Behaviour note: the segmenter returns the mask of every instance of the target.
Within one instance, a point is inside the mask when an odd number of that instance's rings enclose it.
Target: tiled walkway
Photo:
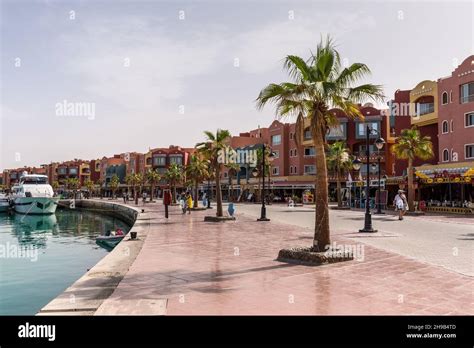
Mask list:
[[[161,205],[146,205],[147,211],[155,210],[156,219],[149,220],[152,231],[148,235],[143,248],[131,268],[110,298],[103,303],[97,314],[117,314],[121,301],[134,299],[142,303],[156,303],[137,314],[161,314],[165,312],[155,310],[157,302],[164,303],[167,315],[220,314],[266,314],[270,315],[293,314],[307,315],[400,314],[474,314],[473,291],[474,279],[366,245],[364,245],[364,261],[353,261],[315,267],[283,263],[274,260],[280,248],[311,245],[312,233],[309,229],[271,222],[257,222],[251,218],[239,215],[236,222],[214,223],[203,222],[203,217],[208,214],[215,214],[215,210],[194,212],[190,215],[181,215],[173,208],[169,221],[165,222]],[[340,243],[360,243],[336,236],[336,241]]]

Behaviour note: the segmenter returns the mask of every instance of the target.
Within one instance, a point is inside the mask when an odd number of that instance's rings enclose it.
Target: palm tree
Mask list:
[[[396,158],[401,159],[408,160],[408,205],[410,211],[414,211],[414,203],[415,194],[413,182],[414,176],[413,165],[413,161],[417,158],[424,160],[430,159],[434,156],[433,149],[433,145],[429,136],[421,136],[420,132],[415,125],[410,129],[404,129],[396,140],[396,142],[391,149]]]
[[[341,190],[341,174],[344,175],[344,173],[352,167],[352,163],[350,154],[345,142],[343,141],[337,141],[329,145],[327,155],[328,167],[334,171],[336,175],[336,179],[337,187],[336,191],[337,193],[337,199],[338,207],[342,207]]]
[[[173,191],[173,203],[176,203],[176,185],[182,181],[183,179],[183,171],[182,166],[179,165],[175,163],[170,164],[170,165],[165,173],[165,178]]]
[[[133,188],[135,204],[138,205],[138,187],[142,184],[143,180],[143,176],[141,173],[131,174],[131,181],[130,181]]]
[[[371,72],[365,64],[355,63],[345,68],[342,67],[340,56],[332,40],[328,37],[325,42],[321,40],[316,49],[306,61],[300,57],[292,55],[287,56],[283,64],[293,81],[274,84],[270,84],[261,91],[257,99],[257,108],[261,109],[269,102],[276,103],[276,114],[278,118],[296,116],[296,141],[302,141],[306,119],[309,124],[316,153],[315,154],[316,177],[315,182],[316,193],[315,230],[313,244],[313,251],[323,251],[326,245],[330,245],[330,234],[328,208],[328,187],[326,157],[325,153],[326,139],[326,133],[330,127],[338,125],[338,118],[329,110],[334,107],[341,109],[349,118],[364,118],[359,109],[358,104],[368,98],[377,101],[383,101],[382,86],[370,84],[364,84],[352,87],[357,81],[366,77]]]
[[[115,193],[118,188],[120,184],[120,182],[119,177],[115,174],[114,174],[111,179],[109,184],[112,191],[112,199],[116,198],[115,197]]]
[[[80,182],[78,178],[67,178],[65,182],[66,184],[67,189],[72,190],[74,199],[76,196],[76,192],[80,185]]]
[[[186,171],[186,177],[193,183],[194,187],[194,207],[198,207],[198,187],[199,183],[203,181],[207,177],[208,173],[208,162],[201,153],[198,152],[192,155],[189,163],[186,168],[185,173]]]
[[[218,217],[223,217],[222,198],[222,194],[220,184],[220,176],[222,164],[220,160],[220,156],[222,152],[228,147],[227,142],[231,135],[228,130],[222,130],[218,129],[215,134],[209,131],[205,131],[204,133],[207,139],[206,142],[198,143],[196,147],[207,154],[211,165],[211,170],[213,170],[215,175],[216,191],[216,206],[217,204],[216,215]]]
[[[52,183],[52,187],[55,193],[57,191],[60,185],[58,181],[53,181]]]
[[[89,178],[87,178],[84,183],[84,185],[88,190],[91,196],[92,196],[94,188],[94,184],[92,180]]]
[[[149,170],[146,175],[146,179],[148,183],[149,183],[151,187],[151,191],[150,196],[151,194],[150,201],[151,202],[153,202],[153,194],[155,189],[155,185],[161,180],[161,177],[157,171],[153,170]]]

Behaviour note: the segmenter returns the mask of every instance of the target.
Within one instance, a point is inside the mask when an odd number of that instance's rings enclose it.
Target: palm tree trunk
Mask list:
[[[173,183],[172,187],[173,185],[173,203],[176,204],[176,187]]]
[[[153,195],[154,189],[154,185],[152,182],[151,187],[150,198],[150,202],[153,202]]]
[[[134,192],[135,204],[138,205],[138,190],[136,186],[134,188]]]
[[[413,160],[409,158],[408,161],[408,201],[409,211],[414,211],[414,202],[415,194],[414,190],[413,173]]]
[[[337,197],[337,201],[338,207],[342,207],[341,193],[341,189],[340,174],[339,164],[337,164],[336,167],[336,179],[337,187],[336,191]]]
[[[223,216],[222,199],[222,194],[220,184],[220,165],[218,164],[217,163],[215,172],[216,176],[215,180],[216,184],[216,202],[217,208],[216,215],[217,217],[221,217]]]
[[[316,251],[324,251],[326,246],[330,245],[330,238],[328,202],[328,185],[326,161],[326,157],[324,145],[325,141],[324,135],[322,131],[322,127],[316,127],[313,140],[315,145],[315,163],[316,167],[315,194],[315,201],[316,205],[315,214],[315,230],[313,244],[313,249]]]
[[[195,190],[194,203],[193,203],[195,208],[199,207],[198,206],[198,180],[195,180]]]

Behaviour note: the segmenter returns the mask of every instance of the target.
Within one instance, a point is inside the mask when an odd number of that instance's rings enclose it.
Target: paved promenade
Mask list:
[[[120,314],[168,315],[227,314],[246,315],[265,314],[269,315],[298,314],[304,315],[399,314],[403,315],[414,314],[426,315],[435,314],[474,314],[473,297],[474,279],[470,277],[365,244],[363,240],[350,239],[335,231],[333,241],[344,244],[364,246],[361,260],[314,267],[283,263],[274,260],[280,248],[311,245],[313,232],[308,228],[276,222],[257,222],[254,217],[247,214],[238,215],[235,222],[215,223],[203,222],[203,216],[215,213],[215,209],[194,212],[190,215],[181,215],[177,207],[172,207],[169,221],[165,221],[162,204],[146,204],[145,209],[150,218],[149,223],[150,229],[142,249],[123,279],[110,297],[104,301],[95,315]],[[259,210],[258,205],[247,208]]]

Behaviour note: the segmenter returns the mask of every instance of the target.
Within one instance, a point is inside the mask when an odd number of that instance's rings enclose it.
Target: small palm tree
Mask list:
[[[315,149],[315,162],[316,170],[315,189],[316,193],[315,228],[313,243],[313,251],[323,251],[330,242],[327,167],[325,151],[326,141],[326,135],[329,128],[338,124],[338,118],[329,110],[335,107],[340,108],[349,118],[364,118],[357,105],[367,99],[383,101],[382,86],[370,84],[353,85],[371,72],[365,64],[355,63],[345,68],[342,66],[340,56],[332,40],[328,37],[326,41],[321,41],[318,45],[315,52],[306,60],[298,56],[290,55],[285,58],[284,66],[288,71],[292,81],[278,84],[271,83],[261,91],[257,99],[257,108],[261,109],[269,102],[275,102],[277,117],[281,118],[291,116],[296,116],[296,140],[300,141],[303,137],[306,119],[309,124]]]
[[[112,197],[114,200],[115,196],[115,193],[118,188],[120,184],[120,182],[119,177],[115,174],[114,174],[111,179],[109,184],[112,191]]]
[[[336,188],[337,195],[337,199],[338,207],[342,207],[341,190],[341,175],[344,176],[345,172],[352,167],[352,163],[350,154],[345,142],[343,141],[337,141],[329,145],[327,155],[328,167],[335,172],[336,176],[337,190]]]
[[[216,206],[217,204],[216,215],[218,217],[223,217],[222,198],[222,193],[220,185],[220,177],[222,165],[220,158],[222,153],[228,146],[227,142],[231,135],[228,130],[222,130],[218,129],[215,134],[209,131],[205,131],[204,133],[206,137],[206,142],[198,143],[196,146],[197,148],[206,153],[211,165],[211,168],[214,172],[216,187]]]
[[[198,152],[192,155],[189,163],[186,168],[185,173],[186,171],[186,177],[191,181],[194,186],[194,207],[198,207],[198,187],[199,183],[203,181],[207,177],[208,173],[208,162],[203,155]]]
[[[88,190],[91,196],[92,196],[94,188],[94,184],[92,180],[89,178],[87,178],[84,183],[84,185]]]
[[[149,170],[146,175],[146,179],[149,184],[150,184],[151,188],[151,193],[150,202],[153,202],[153,196],[156,184],[158,184],[161,179],[161,177],[157,171],[153,170]]]
[[[53,181],[52,186],[53,190],[56,192],[59,188],[60,185],[58,181]]]
[[[138,205],[138,189],[143,182],[143,175],[140,173],[135,173],[137,174],[132,174],[132,178],[131,183],[133,187],[135,204]]]
[[[175,163],[170,164],[170,165],[165,173],[165,178],[168,183],[173,191],[173,203],[176,203],[176,185],[182,182],[183,178],[183,167]]]
[[[410,211],[414,211],[414,202],[415,194],[413,182],[414,177],[413,162],[416,158],[424,160],[430,159],[434,156],[433,149],[433,145],[429,136],[421,136],[420,132],[415,125],[410,129],[404,129],[396,140],[396,142],[391,149],[396,158],[401,159],[408,160],[408,205]]]

